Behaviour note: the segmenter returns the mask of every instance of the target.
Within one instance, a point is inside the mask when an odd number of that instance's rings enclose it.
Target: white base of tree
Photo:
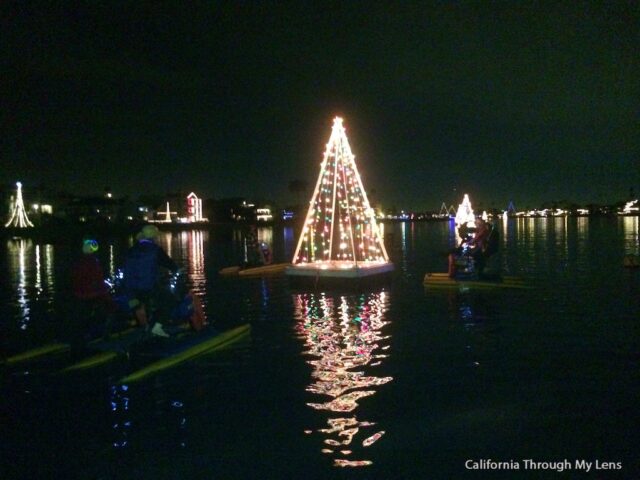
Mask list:
[[[387,273],[394,270],[394,264],[389,262],[360,262],[356,263],[349,261],[331,261],[329,262],[322,262],[304,263],[293,265],[287,268],[285,273],[289,276],[306,277],[339,278],[360,278]]]

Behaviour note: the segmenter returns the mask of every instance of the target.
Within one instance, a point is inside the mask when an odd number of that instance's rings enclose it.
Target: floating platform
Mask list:
[[[354,289],[358,291],[362,288],[375,286],[382,286],[388,282],[394,269],[393,263],[360,263],[356,265],[350,262],[331,262],[332,266],[326,263],[294,265],[287,268],[285,272],[293,288],[302,287],[306,289],[310,286],[326,288],[337,288],[341,291]]]
[[[526,284],[522,278],[513,276],[498,276],[480,279],[475,276],[461,277],[450,278],[447,273],[427,273],[424,278],[424,283],[425,287],[434,288],[499,288],[528,289],[533,288]]]
[[[363,262],[359,263],[334,261],[332,262],[322,262],[293,265],[287,268],[285,272],[287,276],[294,277],[330,278],[339,279],[357,279],[389,273],[393,271],[394,267],[393,263],[387,262]]]
[[[242,268],[239,266],[233,266],[224,268],[219,271],[219,275],[230,277],[236,276],[241,277],[256,277],[281,274],[292,264],[288,263],[279,263],[249,268]]]

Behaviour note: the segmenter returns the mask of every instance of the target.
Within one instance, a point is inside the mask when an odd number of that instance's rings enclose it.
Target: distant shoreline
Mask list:
[[[52,240],[60,238],[80,238],[88,235],[102,237],[129,235],[135,235],[146,222],[138,223],[79,223],[67,224],[61,223],[27,228],[5,227],[0,229],[0,238],[22,238]],[[160,231],[175,232],[205,230],[248,227],[246,223],[239,223],[227,222],[221,223],[203,222],[201,223],[154,223]],[[281,225],[272,223],[259,223],[258,226],[268,226]],[[286,225],[294,225],[294,223],[286,223]]]
[[[4,227],[0,229],[0,238],[23,238],[53,240],[60,238],[70,238],[91,235],[103,237],[127,235],[135,235],[145,222],[138,223],[91,223],[81,224],[77,223],[69,224],[59,223],[50,225],[27,228]],[[203,222],[199,223],[154,223],[161,231],[176,232],[199,230],[206,230],[236,228],[245,228],[250,224],[243,222]],[[624,215],[595,213],[597,214],[574,214],[563,216],[523,216],[509,215],[508,219],[552,219],[565,217],[570,218],[614,218],[639,217],[639,214]],[[378,223],[425,222],[444,222],[454,220],[450,218],[419,218],[395,218],[378,220]],[[257,223],[259,227],[284,226],[299,227],[298,222],[287,221],[279,222]],[[499,216],[493,218],[503,218]]]

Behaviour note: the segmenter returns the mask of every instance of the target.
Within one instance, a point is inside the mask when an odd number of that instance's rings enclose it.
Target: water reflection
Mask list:
[[[45,286],[48,292],[49,305],[50,303],[51,305],[52,297],[55,288],[54,277],[54,250],[52,245],[48,244],[44,246],[45,260],[45,272],[46,284]]]
[[[173,258],[173,249],[172,251],[173,236],[172,232],[161,232],[157,239],[158,245],[163,248],[168,255]]]
[[[481,367],[487,355],[493,355],[499,348],[499,336],[496,332],[496,311],[490,299],[482,292],[461,292],[453,291],[448,293],[448,317],[453,323],[461,326],[464,340],[464,354],[466,366],[473,369]]]
[[[401,246],[402,258],[400,263],[402,271],[406,274],[408,267],[408,254],[407,239],[406,228],[407,222],[401,222]]]
[[[135,403],[128,385],[111,385],[110,390],[111,432],[112,430],[111,446],[117,450],[134,449],[139,448],[139,442],[148,442],[148,425],[144,424],[133,407],[132,402],[140,407],[140,398],[135,398]],[[154,414],[162,420],[164,434],[171,445],[180,448],[186,448],[188,444],[188,423],[184,403],[180,400],[170,400],[155,401]],[[147,443],[146,448],[150,448]]]
[[[161,232],[158,238],[158,243],[179,266],[184,266],[187,272],[191,289],[201,300],[204,306],[206,299],[206,281],[205,258],[204,252],[205,248],[205,242],[208,242],[209,232],[201,230],[188,230],[175,234],[171,232]]]
[[[26,252],[27,248],[31,249],[31,240],[21,239],[8,240],[8,249],[11,281],[15,283],[15,301],[19,310],[19,325],[22,330],[26,329],[30,321],[30,304],[27,291]],[[38,267],[40,262],[38,257],[37,261]]]
[[[41,268],[40,249],[40,245],[36,245],[35,249],[36,273],[35,285],[36,292],[36,296],[40,295],[42,291],[42,279]]]
[[[507,240],[510,232],[508,227],[509,225],[509,218],[506,214],[502,216],[502,243],[503,249],[507,244]]]
[[[114,249],[114,245],[110,243],[109,248],[109,277],[112,278],[115,276],[116,266],[115,262]]]
[[[293,256],[295,249],[295,242],[294,231],[292,227],[283,227],[284,251],[284,257],[287,262],[291,260]]]
[[[270,227],[261,227],[257,229],[257,238],[258,242],[262,243],[263,242],[267,244],[271,248],[273,241],[273,228],[269,226]]]
[[[121,449],[129,447],[132,428],[132,424],[131,415],[129,411],[129,406],[130,400],[127,385],[115,385],[110,387],[110,402],[113,421],[112,428],[114,436],[112,446],[117,449]]]
[[[332,296],[325,294],[297,294],[293,296],[297,332],[305,344],[306,354],[317,358],[308,362],[313,368],[312,377],[313,381],[306,390],[329,400],[308,404],[312,409],[329,412],[327,427],[315,430],[325,436],[322,452],[334,456],[334,466],[353,467],[373,464],[371,460],[362,458],[352,461],[354,450],[368,447],[380,439],[386,431],[374,427],[376,423],[358,419],[356,413],[360,399],[374,395],[377,387],[391,381],[393,377],[379,377],[370,374],[370,369],[379,365],[387,355],[389,336],[382,336],[382,328],[388,324],[384,319],[388,301],[388,292],[380,292],[349,296]],[[358,456],[365,454],[359,451],[354,454]],[[311,435],[313,430],[306,430]]]
[[[558,253],[561,253],[564,258],[566,258],[568,254],[568,237],[567,233],[568,229],[568,216],[564,216],[560,217],[554,217],[554,227],[556,235],[556,240],[554,246]]]
[[[621,217],[623,234],[624,254],[627,255],[636,255],[640,254],[639,218],[636,216],[625,216]]]
[[[576,254],[578,263],[585,266],[589,263],[588,256],[588,247],[589,221],[589,217],[577,217],[577,235],[575,236],[577,244]]]
[[[204,261],[204,243],[205,237],[209,233],[201,230],[194,230],[187,232],[182,232],[180,239],[183,245],[187,245],[188,274],[192,285],[193,291],[199,296],[204,297],[206,290],[205,259]]]
[[[16,318],[20,329],[25,330],[30,324],[35,303],[42,301],[48,308],[52,308],[54,289],[54,254],[52,245],[34,245],[30,239],[12,239],[7,241],[7,250],[9,271],[8,272],[8,284],[11,285],[12,295],[11,304],[17,307],[18,311]]]

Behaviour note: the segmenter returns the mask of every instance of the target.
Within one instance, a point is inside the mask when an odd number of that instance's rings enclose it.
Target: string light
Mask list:
[[[468,194],[464,194],[463,201],[459,206],[456,213],[455,222],[456,225],[459,226],[466,224],[470,228],[474,226],[475,217]]]
[[[293,259],[293,264],[336,262],[388,262],[388,257],[376,221],[373,208],[371,208],[355,163],[355,157],[352,153],[341,118],[335,117],[331,135],[325,151],[320,171],[301,234]]]
[[[17,182],[16,185],[17,186],[16,201],[12,211],[12,215],[9,221],[5,225],[5,227],[12,227],[25,228],[34,226],[28,218],[25,210],[22,195],[22,186],[21,182]]]

